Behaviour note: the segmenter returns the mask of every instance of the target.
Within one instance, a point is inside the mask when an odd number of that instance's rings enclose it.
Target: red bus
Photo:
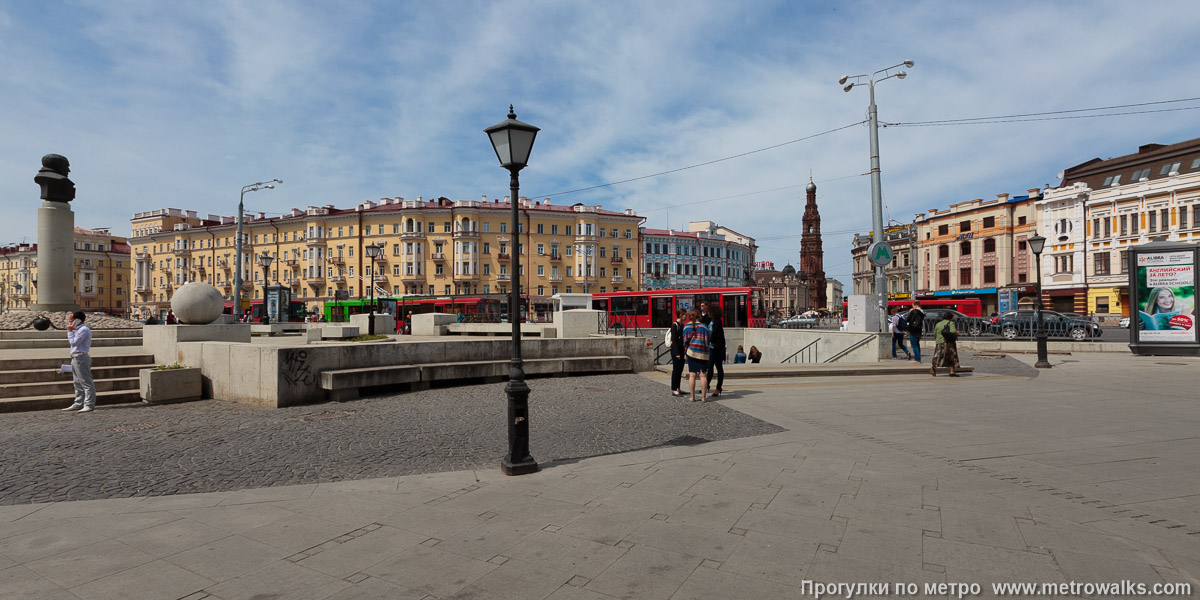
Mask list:
[[[766,322],[762,298],[762,287],[733,287],[726,288],[672,289],[609,292],[593,294],[593,309],[606,311],[610,323],[616,323],[628,328],[666,328],[670,326],[676,310],[698,307],[701,302],[720,305],[724,327],[764,327]]]
[[[980,299],[970,298],[938,297],[940,298],[917,299],[925,309],[948,309],[955,310],[966,316],[977,317],[982,317],[982,304]],[[892,307],[900,307],[904,311],[910,310],[913,302],[912,298],[902,300],[888,300],[889,313]],[[844,302],[843,316],[845,315],[848,307],[848,302]]]

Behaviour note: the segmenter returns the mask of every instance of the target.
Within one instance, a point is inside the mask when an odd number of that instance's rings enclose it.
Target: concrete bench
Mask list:
[[[321,329],[321,339],[347,339],[357,337],[360,331],[358,327],[352,326],[323,326]]]
[[[445,326],[446,332],[453,335],[510,337],[512,332],[511,325],[504,323],[454,323]],[[557,329],[552,325],[529,323],[522,323],[520,329],[522,337],[538,336],[544,338],[557,338]]]
[[[329,398],[337,402],[358,398],[360,388],[366,388],[410,384],[423,388],[435,381],[451,381],[468,379],[503,380],[508,374],[510,363],[508,359],[476,361],[433,363],[414,365],[395,365],[323,371],[320,375],[320,388],[329,392]],[[523,367],[526,376],[633,371],[632,359],[625,356],[593,356],[582,357],[535,359],[523,360]]]
[[[251,324],[251,334],[272,336],[287,333],[298,333],[306,331],[306,325],[303,323],[272,323],[268,324]]]

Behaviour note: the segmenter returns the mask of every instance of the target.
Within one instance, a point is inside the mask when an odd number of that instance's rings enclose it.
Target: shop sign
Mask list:
[[[997,288],[983,288],[979,289],[951,290],[934,292],[934,296],[950,296],[973,295],[985,295],[997,293]]]

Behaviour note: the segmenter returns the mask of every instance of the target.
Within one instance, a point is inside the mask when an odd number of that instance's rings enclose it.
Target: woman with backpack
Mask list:
[[[690,396],[691,401],[695,403],[696,379],[700,378],[702,402],[707,402],[707,367],[711,352],[710,331],[708,327],[701,322],[701,315],[699,310],[693,309],[687,314],[688,321],[683,330],[683,337],[689,374]]]
[[[956,342],[958,332],[953,320],[953,314],[947,311],[933,329],[936,344],[931,366],[931,375],[936,377],[936,367],[949,367],[949,377],[958,377],[955,371],[959,364]]]

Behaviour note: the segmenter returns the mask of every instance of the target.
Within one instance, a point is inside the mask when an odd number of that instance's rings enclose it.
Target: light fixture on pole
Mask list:
[[[1047,339],[1043,319],[1042,292],[1042,279],[1041,256],[1046,240],[1043,236],[1035,235],[1027,240],[1030,250],[1035,254],[1037,274],[1037,298],[1036,309],[1037,313],[1036,324],[1037,361],[1034,366],[1038,368],[1051,368],[1052,365],[1048,362]]]
[[[891,72],[901,67],[912,68],[915,63],[908,59],[901,63],[869,74],[847,75],[839,79],[839,84],[846,86],[842,89],[847,93],[857,85],[862,85],[861,80],[865,77],[870,96],[869,111],[870,150],[872,198],[873,242],[884,243],[882,201],[880,174],[877,108],[875,101],[874,84],[891,78],[904,79],[908,74],[904,71]],[[886,280],[883,266],[877,264],[874,269],[874,294],[886,299]],[[879,305],[881,328],[885,322],[886,300]],[[851,78],[858,81],[847,83]],[[876,79],[881,73],[885,76]]]
[[[270,315],[268,309],[268,304],[267,300],[269,281],[269,269],[274,260],[267,250],[263,250],[262,254],[258,255],[258,261],[263,270],[263,308],[262,323],[266,324],[270,324]]]
[[[529,452],[528,398],[530,391],[525,379],[521,350],[521,327],[518,305],[520,297],[520,255],[517,236],[519,232],[519,171],[527,165],[529,155],[539,128],[518,121],[511,105],[506,120],[484,130],[488,135],[501,166],[510,171],[510,195],[513,242],[511,250],[511,268],[513,284],[509,299],[509,318],[512,330],[512,356],[510,364],[509,380],[505,388],[508,404],[508,432],[509,450],[501,466],[506,475],[518,475],[536,472],[539,467]]]
[[[375,260],[380,254],[382,249],[379,245],[368,243],[365,247],[365,252],[371,267],[370,278],[368,285],[370,289],[370,309],[368,327],[368,335],[375,335],[375,314],[374,287]]]
[[[236,320],[241,318],[241,288],[243,284],[242,274],[243,270],[243,227],[244,197],[246,193],[258,191],[264,189],[274,189],[276,184],[283,184],[281,179],[273,179],[267,182],[258,182],[243,186],[239,200],[237,216],[237,233],[235,241],[235,267],[233,301],[233,314]]]

